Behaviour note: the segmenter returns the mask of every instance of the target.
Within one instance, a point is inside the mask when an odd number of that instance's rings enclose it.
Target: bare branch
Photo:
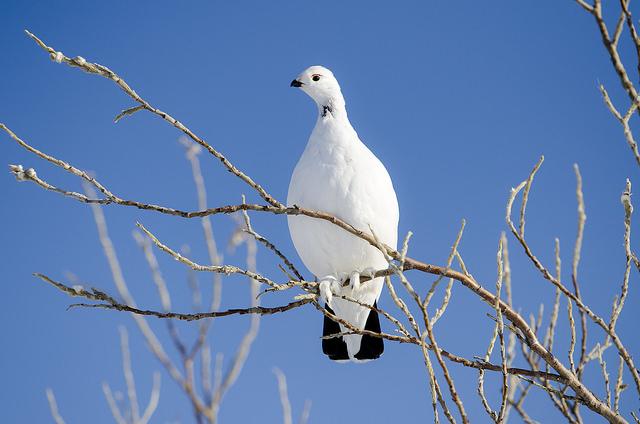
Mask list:
[[[582,0],[576,0],[576,2],[588,12],[591,13],[593,13],[593,6],[589,5],[586,1]]]
[[[520,237],[524,239],[525,229],[525,220],[526,208],[528,201],[529,194],[532,184],[535,175],[541,166],[544,161],[544,156],[541,156],[540,159],[534,167],[529,176],[524,187],[520,212],[519,231]]]
[[[246,226],[246,232],[256,239],[255,240],[262,244],[270,250],[280,258],[288,269],[291,271],[298,280],[305,280],[301,274],[287,257],[272,243],[267,239],[256,232],[251,225],[251,221],[249,216],[245,209],[242,212]],[[245,203],[244,200],[244,195],[243,198],[243,203]]]
[[[453,283],[453,279],[450,280],[445,290],[445,294],[441,306],[436,311],[431,320],[432,327],[445,312],[451,297],[451,290]],[[447,268],[451,267],[453,260],[456,255],[459,244],[467,221],[462,220],[461,227],[447,259]],[[429,304],[432,297],[440,281],[442,280],[443,276],[439,276],[432,284],[427,294],[423,303],[426,309]]]
[[[614,389],[614,410],[619,412],[619,402],[622,392],[626,386],[623,383],[623,366],[624,362],[622,357],[618,356],[619,358],[616,383]]]
[[[640,392],[640,375],[633,362],[632,357],[616,333],[601,317],[596,314],[575,295],[571,292],[559,281],[555,278],[550,273],[533,253],[526,241],[522,238],[511,220],[511,208],[516,195],[526,185],[526,181],[519,185],[516,189],[512,189],[511,195],[507,203],[507,213],[506,220],[509,227],[522,246],[525,253],[540,272],[544,278],[558,288],[565,296],[576,304],[579,309],[584,311],[590,319],[598,325],[613,341],[616,347],[624,359],[632,375],[638,389]],[[536,352],[551,366],[560,372],[560,370],[547,361],[542,353]],[[603,406],[602,402],[598,400],[599,404]],[[614,419],[612,414],[609,419]],[[581,397],[583,394],[577,391]],[[574,390],[577,388],[572,386]]]
[[[554,338],[555,334],[555,330],[559,313],[560,290],[556,287],[554,302],[547,332],[545,338],[545,343],[548,349],[551,353],[553,350]],[[556,274],[556,278],[560,281],[561,277],[561,268],[560,247],[559,240],[557,237],[555,240]]]
[[[80,286],[70,287],[54,280],[43,274],[36,273],[35,276],[39,278],[71,296],[77,297],[81,297],[98,302],[105,302],[94,304],[73,304],[69,307],[83,307],[109,309],[132,313],[137,315],[152,316],[165,319],[176,319],[184,321],[192,321],[234,315],[269,315],[287,311],[304,305],[312,302],[312,299],[308,298],[301,299],[282,306],[270,307],[255,306],[247,308],[235,308],[222,311],[217,311],[194,313],[187,313],[165,312],[151,310],[139,309],[119,302],[109,295],[94,288],[89,291]]]
[[[605,386],[606,400],[608,405],[611,406],[611,395],[609,377],[606,366],[606,362],[603,360],[602,353],[602,349],[598,349],[599,355],[598,353],[598,358],[602,373]]]
[[[632,255],[630,246],[631,224],[631,216],[633,212],[633,206],[631,202],[631,183],[629,179],[627,179],[625,189],[621,197],[621,203],[623,204],[625,216],[624,217],[624,225],[625,229],[624,233],[625,263],[625,268],[622,285],[621,286],[621,294],[617,303],[617,306],[614,310],[611,317],[609,327],[613,331],[624,306],[628,293],[629,280],[632,260]]]
[[[137,423],[140,419],[139,408],[136,389],[135,385],[135,381],[132,370],[130,352],[128,341],[128,335],[126,330],[124,327],[120,327],[120,334],[121,348],[123,367],[123,375],[124,375],[127,388],[127,394],[129,401],[131,416],[134,423]]]
[[[160,373],[156,371],[153,375],[153,383],[149,401],[147,406],[142,416],[139,421],[140,424],[146,424],[149,422],[159,403],[161,378]]]
[[[282,406],[283,414],[283,424],[292,424],[292,412],[287,390],[287,385],[286,378],[283,372],[278,368],[274,368],[273,371],[276,376],[278,384],[279,393],[280,401]]]
[[[124,117],[132,115],[138,111],[143,110],[145,106],[141,105],[139,105],[124,110],[120,113],[114,118],[114,123],[116,123]]]
[[[103,382],[102,387],[104,394],[112,414],[114,419],[117,424],[127,424],[127,423],[122,414],[113,395],[112,391],[108,383]]]
[[[228,159],[205,141],[199,137],[183,124],[165,112],[154,107],[136,93],[123,79],[110,69],[100,64],[88,62],[82,57],[69,58],[60,52],[48,46],[36,36],[25,29],[26,34],[30,37],[44,50],[50,54],[51,58],[60,63],[62,62],[73,67],[77,67],[89,73],[98,75],[111,80],[115,83],[130,97],[146,110],[160,117],[182,132],[192,140],[204,148],[222,163],[228,170],[250,186],[266,201],[270,204],[277,207],[284,206],[268,194],[260,185],[255,182],[247,175],[234,166]],[[134,113],[126,111],[134,111],[135,107],[122,111],[121,115]]]
[[[46,394],[50,409],[52,417],[56,424],[65,424],[65,422],[61,415],[60,415],[55,397],[53,390],[50,388],[46,388]]]
[[[581,254],[586,216],[584,198],[582,188],[582,179],[578,165],[574,163],[574,170],[576,177],[576,192],[578,221],[577,232],[573,253],[572,270],[572,282],[576,298],[582,301],[579,285],[578,274],[578,270]],[[579,378],[583,371],[586,352],[587,338],[588,333],[586,315],[585,311],[579,307],[581,327],[581,335],[580,358],[577,373]],[[559,274],[557,279],[560,280]]]
[[[252,271],[229,265],[220,265],[222,266],[211,265],[207,266],[198,264],[187,258],[164,244],[141,224],[137,222],[137,225],[153,242],[156,246],[166,253],[170,255],[175,259],[184,264],[197,271],[204,271],[225,274],[241,274],[260,282],[268,285],[273,288],[277,288],[278,286],[275,282],[263,276]]]
[[[311,406],[312,404],[310,400],[306,400],[304,403],[302,412],[300,416],[300,418],[298,422],[300,424],[307,424],[310,414]]]
[[[502,363],[502,400],[499,412],[493,411],[484,393],[484,370],[479,370],[478,379],[478,386],[477,390],[487,414],[492,418],[495,423],[499,423],[503,422],[506,409],[508,390],[506,356],[503,331],[504,331],[504,326],[500,309],[500,299],[504,273],[502,253],[503,246],[502,242],[504,238],[500,238],[497,254],[497,270],[496,293],[496,302],[494,306],[497,315],[496,322],[487,350],[483,359],[488,362],[494,347],[495,342],[499,337]],[[521,222],[521,232],[524,233],[524,218]]]

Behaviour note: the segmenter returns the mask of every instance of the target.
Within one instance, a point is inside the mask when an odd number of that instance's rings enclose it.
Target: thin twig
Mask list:
[[[153,375],[153,379],[152,388],[150,396],[149,401],[142,416],[139,421],[140,424],[146,424],[149,422],[159,403],[160,395],[161,376],[159,372],[155,371]]]
[[[574,170],[576,177],[577,220],[577,233],[573,252],[572,271],[572,282],[576,298],[582,300],[579,286],[578,271],[581,254],[585,224],[587,217],[585,211],[585,206],[582,185],[582,177],[578,165],[574,163]],[[584,310],[580,308],[578,310],[580,315],[581,331],[580,357],[577,372],[579,378],[582,374],[586,354],[587,338],[588,334],[587,325],[586,314]]]
[[[304,403],[302,411],[298,423],[301,424],[307,424],[307,423],[309,419],[312,402],[311,401],[307,399]]]
[[[277,378],[279,395],[283,413],[283,424],[292,424],[292,413],[291,406],[288,395],[286,378],[284,374],[280,369],[276,367],[273,371]]]
[[[623,367],[624,363],[622,357],[618,355],[619,360],[618,364],[617,375],[616,383],[614,389],[614,410],[619,412],[619,403],[621,396],[622,392],[626,386],[623,383]]]
[[[103,391],[113,417],[117,424],[127,424],[127,423],[120,410],[114,397],[111,389],[108,383],[103,382],[102,387]]]
[[[128,335],[126,329],[121,326],[120,329],[120,336],[123,372],[127,388],[127,393],[130,411],[133,422],[136,423],[140,420],[139,408],[134,376],[132,370],[130,352],[128,341]]]
[[[53,390],[50,388],[46,388],[46,394],[47,398],[50,409],[51,415],[56,424],[65,424],[64,420],[59,412],[57,404]]]

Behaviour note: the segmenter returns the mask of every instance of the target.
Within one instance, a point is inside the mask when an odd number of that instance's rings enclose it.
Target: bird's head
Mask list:
[[[322,66],[311,66],[298,75],[298,77],[291,82],[290,86],[299,88],[311,97],[317,104],[320,109],[327,107],[344,107],[344,100],[338,82],[330,70]]]

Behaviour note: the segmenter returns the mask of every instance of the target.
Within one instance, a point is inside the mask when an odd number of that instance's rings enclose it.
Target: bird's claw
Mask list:
[[[372,267],[368,267],[361,271],[360,275],[363,276],[367,277],[370,279],[376,278],[375,277],[375,275],[377,271],[377,269]]]
[[[321,298],[325,303],[331,307],[333,294],[334,291],[338,291],[340,286],[340,281],[335,277],[330,275],[322,278],[319,283],[319,293]]]
[[[319,294],[321,299],[328,305],[331,303],[332,297],[332,293],[330,287],[330,282],[326,280],[323,280],[319,282]]]
[[[350,281],[350,288],[355,291],[359,290],[360,286],[360,273],[356,271],[352,272],[349,279]]]
[[[359,290],[361,287],[361,277],[366,277],[367,281],[368,281],[374,278],[377,271],[375,268],[369,267],[361,271],[355,271],[350,274],[349,279],[350,283],[349,286],[352,290]]]
[[[345,272],[342,272],[338,273],[338,280],[341,286],[344,286],[349,282],[351,274]]]

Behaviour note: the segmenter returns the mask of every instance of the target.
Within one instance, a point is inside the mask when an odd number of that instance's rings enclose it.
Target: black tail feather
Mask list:
[[[330,360],[348,360],[349,358],[346,344],[342,337],[334,337],[336,338],[322,339],[322,345],[323,353],[329,356]],[[339,324],[326,316],[324,316],[323,332],[323,336],[327,336],[342,333]],[[325,309],[332,314],[335,312],[327,305],[325,303]]]
[[[366,335],[362,336],[360,349],[354,359],[363,360],[370,360],[379,358],[382,354],[384,350],[383,340],[381,338]],[[349,358],[346,344],[342,337],[327,339],[322,339],[322,345],[323,353],[327,355],[332,360],[348,360]],[[371,310],[368,317],[365,325],[365,329],[377,333],[381,332],[379,317],[377,312]],[[341,329],[338,323],[325,316],[323,328],[323,336],[326,336],[340,333]],[[333,314],[333,310],[327,305],[325,305],[326,310]],[[377,307],[377,302],[372,306]]]
[[[364,335],[362,337],[360,349],[355,356],[356,359],[363,360],[371,360],[379,358],[382,354],[384,350],[384,344],[382,338]],[[381,329],[378,313],[371,309],[365,325],[365,330],[380,333]],[[377,308],[377,302],[374,302],[373,306]]]

